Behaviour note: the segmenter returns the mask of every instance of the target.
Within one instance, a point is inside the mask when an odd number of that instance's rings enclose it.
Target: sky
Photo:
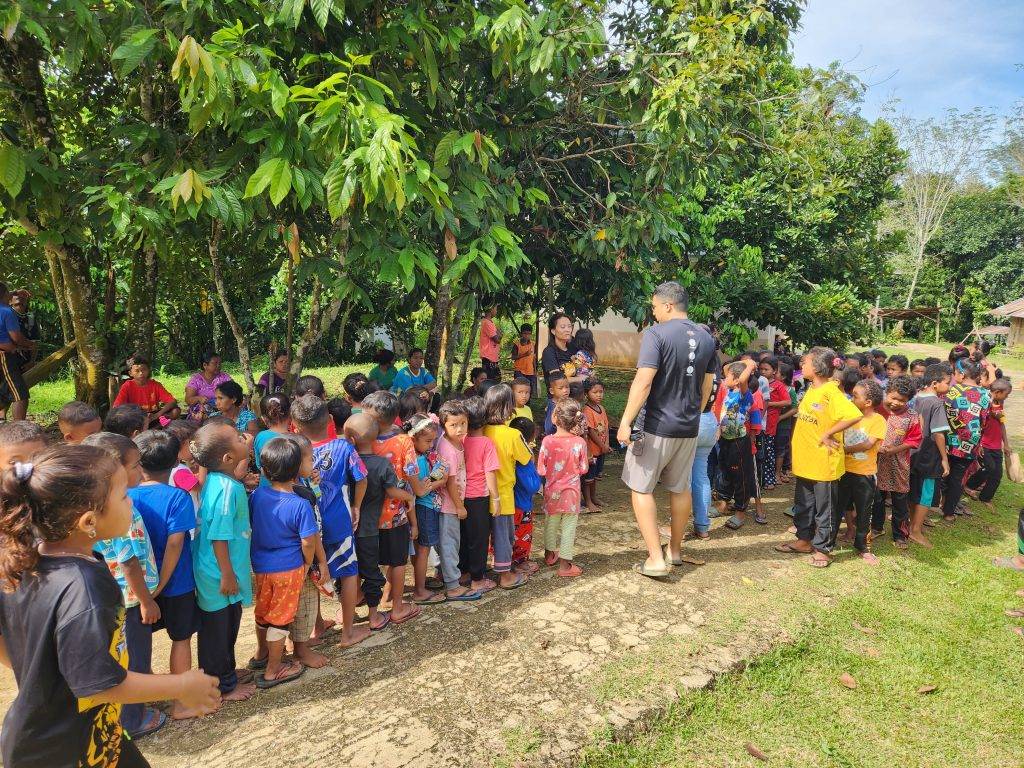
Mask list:
[[[801,27],[793,37],[795,64],[824,66],[836,60],[870,86],[861,109],[870,120],[877,116],[882,106],[894,97],[900,101],[900,109],[918,118],[939,117],[951,106],[965,111],[978,106],[1006,115],[1014,104],[1024,100],[1024,0],[807,0]]]

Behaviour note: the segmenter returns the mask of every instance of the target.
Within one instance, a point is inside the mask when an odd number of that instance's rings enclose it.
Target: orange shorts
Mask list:
[[[255,604],[254,608],[255,620],[258,625],[285,628],[293,621],[299,606],[299,597],[308,567],[304,565],[290,571],[260,574],[255,574]]]

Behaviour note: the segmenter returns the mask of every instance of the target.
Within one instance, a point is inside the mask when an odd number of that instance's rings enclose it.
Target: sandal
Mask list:
[[[650,568],[644,563],[633,564],[632,571],[646,577],[653,579],[661,579],[668,576],[670,573],[670,568],[666,566],[661,569]]]
[[[481,600],[482,594],[476,591],[471,591],[458,595],[447,595],[447,601],[452,602],[467,602]]]
[[[572,563],[569,568],[565,569],[560,568],[555,574],[559,577],[566,578],[574,578],[582,575],[582,568],[574,563]]]
[[[421,607],[415,606],[410,614],[400,619],[394,618],[392,615],[391,621],[393,624],[400,625],[413,620],[421,615],[422,611]]]
[[[741,528],[744,524],[745,520],[734,514],[726,522],[724,526],[732,530],[737,530]]]
[[[256,686],[261,689],[269,689],[281,684],[289,682],[298,678],[304,674],[306,667],[299,662],[290,662],[290,663],[282,665],[277,676],[273,678],[268,678],[264,675],[259,675],[256,680]],[[286,672],[286,670],[294,670],[290,672]]]
[[[559,555],[558,551],[551,551],[546,553],[544,559],[545,565],[550,566],[556,565],[559,559]]]
[[[812,567],[819,568],[828,568],[831,564],[831,559],[827,556],[816,556],[821,553],[817,553],[811,556],[809,563]]]
[[[768,521],[767,517],[762,513],[755,513],[754,518],[754,523],[761,525],[767,525]]]
[[[154,708],[146,707],[144,713],[144,720],[139,730],[130,734],[132,739],[138,739],[155,733],[163,728],[168,723],[168,716],[163,712]]]
[[[773,548],[775,552],[790,554],[810,554],[810,552],[797,548],[791,543],[786,543],[777,545]]]
[[[429,598],[421,599],[414,599],[413,602],[417,605],[430,605],[444,603],[447,599],[446,594],[439,592],[434,592]]]
[[[516,580],[511,584],[507,586],[500,583],[498,584],[499,588],[508,591],[517,589],[527,583],[529,579],[525,574],[519,573],[517,576]]]
[[[262,671],[267,668],[268,658],[260,659],[252,657],[247,664],[247,668],[252,671]]]
[[[392,621],[390,613],[384,613],[382,614],[378,614],[384,617],[383,623],[378,626],[369,626],[370,630],[374,632],[378,632],[384,630],[390,625]]]

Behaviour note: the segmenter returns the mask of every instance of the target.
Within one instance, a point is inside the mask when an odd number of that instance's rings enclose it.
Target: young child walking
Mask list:
[[[227,701],[246,700],[256,691],[251,670],[240,676],[236,671],[235,650],[243,607],[252,605],[252,588],[250,554],[251,529],[248,502],[244,486],[234,476],[249,460],[249,443],[235,427],[228,424],[213,422],[205,425],[197,431],[190,446],[194,458],[208,473],[202,489],[198,528],[193,547],[193,565],[199,611],[198,660],[201,669],[218,677],[222,698]]]
[[[127,493],[127,472],[104,450],[96,447],[59,445],[42,452],[32,460],[0,468],[0,551],[0,662],[14,670],[19,690],[4,720],[2,758],[5,765],[100,765],[149,766],[133,741],[126,737],[120,719],[122,705],[174,699],[184,708],[205,714],[216,710],[220,697],[216,679],[196,670],[182,674],[148,675],[127,671],[123,597],[107,567],[92,554],[96,542],[126,535],[133,515]]]
[[[843,431],[861,419],[861,412],[842,392],[833,378],[834,372],[843,362],[832,349],[814,346],[802,359],[802,372],[809,385],[800,405],[793,437],[793,473],[796,479],[794,507],[794,520],[797,530],[797,540],[779,545],[774,549],[787,553],[811,554],[811,565],[823,568],[831,564],[832,541],[838,503],[838,481],[844,470]]]
[[[852,402],[862,414],[861,420],[844,434],[845,472],[839,480],[838,503],[833,523],[833,537],[832,544],[834,548],[839,527],[839,515],[852,504],[855,512],[855,533],[853,541],[854,550],[868,563],[877,564],[877,558],[870,550],[869,530],[876,492],[876,475],[878,467],[878,452],[887,432],[886,419],[875,411],[882,404],[883,394],[881,386],[873,379],[864,379],[854,387]]]
[[[971,476],[964,491],[971,497],[984,503],[991,508],[991,502],[1001,482],[1004,456],[1011,450],[1008,439],[1005,421],[1005,402],[1012,392],[1012,385],[1008,378],[998,378],[990,385],[991,401],[989,417],[982,430],[981,449],[982,447],[981,468]]]
[[[438,491],[441,503],[439,526],[440,545],[437,550],[447,599],[451,601],[468,601],[477,600],[481,597],[480,593],[460,583],[461,574],[459,566],[461,543],[461,528],[468,515],[465,503],[467,476],[464,442],[468,433],[468,413],[462,402],[454,400],[442,404],[438,414],[443,432],[437,444],[438,456],[448,469],[447,481]]]
[[[300,661],[283,661],[285,642],[299,608],[301,591],[315,557],[319,532],[311,504],[294,492],[294,485],[299,482],[302,454],[299,444],[286,436],[279,436],[265,443],[261,451],[262,474],[270,483],[256,489],[250,499],[252,532],[251,549],[252,569],[255,575],[255,617],[258,651],[249,666],[257,671],[256,683],[258,688],[268,688],[296,679],[303,674],[305,667]]]
[[[493,546],[493,568],[498,577],[498,587],[508,590],[518,588],[528,581],[528,574],[513,571],[513,553],[515,538],[515,507],[514,490],[517,466],[527,464],[533,457],[520,432],[508,426],[515,410],[515,401],[511,388],[505,384],[498,384],[488,390],[485,399],[487,423],[482,433],[494,443],[498,461],[498,468],[495,475],[498,504],[492,503],[491,533]]]
[[[554,417],[557,430],[555,434],[546,436],[542,443],[537,463],[538,474],[545,479],[544,494],[544,507],[547,518],[545,528],[545,563],[550,566],[558,564],[557,576],[569,578],[582,575],[582,568],[574,562],[575,548],[575,536],[581,504],[581,478],[588,471],[587,447],[584,439],[572,434],[571,430],[578,420],[580,408],[577,402],[567,399],[555,406]]]
[[[590,378],[584,385],[586,401],[583,411],[587,426],[587,440],[589,456],[589,469],[583,481],[583,505],[588,512],[600,512],[605,505],[597,498],[596,490],[599,478],[603,471],[607,455],[611,452],[609,441],[609,422],[607,410],[603,406],[605,390],[604,384],[596,378]]]
[[[916,396],[914,408],[918,414],[922,438],[919,448],[911,454],[910,489],[911,520],[908,540],[926,548],[931,548],[931,543],[925,535],[923,529],[929,509],[939,503],[942,480],[951,473],[946,450],[946,435],[950,429],[943,400],[950,387],[951,367],[946,363],[930,364],[921,380],[922,385]]]
[[[489,540],[491,531],[491,517],[494,510],[500,513],[502,501],[498,489],[496,476],[500,465],[495,445],[484,433],[484,428],[487,423],[487,408],[483,398],[469,398],[463,402],[468,419],[468,433],[463,442],[466,470],[466,479],[464,503],[467,517],[462,521],[460,533],[460,569],[463,575],[460,583],[469,585],[473,591],[482,594],[495,588],[497,583],[485,576]]]
[[[884,531],[886,497],[891,501],[892,513],[891,526],[894,545],[899,549],[906,549],[909,526],[908,494],[910,489],[910,452],[921,444],[921,433],[918,414],[908,406],[918,390],[914,381],[910,376],[897,376],[889,380],[885,398],[885,406],[888,413],[885,437],[879,449],[877,473],[877,492],[871,524],[871,537],[878,538]]]
[[[530,575],[537,572],[541,567],[531,560],[533,540],[533,520],[534,498],[543,485],[531,454],[531,460],[525,464],[516,464],[516,480],[513,492],[515,507],[515,537],[512,556],[513,570]],[[533,420],[519,417],[512,420],[510,426],[520,432],[525,443],[529,446],[535,439],[537,428]]]

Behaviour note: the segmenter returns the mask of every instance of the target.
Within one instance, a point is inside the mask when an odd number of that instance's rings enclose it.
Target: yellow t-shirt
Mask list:
[[[527,464],[532,458],[532,454],[525,443],[520,432],[506,425],[486,425],[483,431],[485,436],[491,439],[494,444],[500,465],[496,475],[502,515],[514,516],[515,511],[513,491],[516,477],[516,464]]]
[[[529,405],[526,405],[515,408],[512,417],[510,421],[516,418],[523,417],[533,421],[534,417],[532,410]]]
[[[845,472],[872,477],[877,471],[877,455],[886,434],[887,425],[885,419],[879,413],[872,413],[844,432],[844,444],[849,445],[855,445],[874,438],[876,442],[869,451],[845,454]]]
[[[842,433],[832,436],[840,444],[837,449],[831,450],[820,444],[821,437],[838,422],[861,418],[860,410],[842,393],[835,381],[830,381],[820,386],[809,388],[799,406],[792,439],[792,458],[793,474],[797,477],[813,481],[835,481],[843,474],[845,466]]]

